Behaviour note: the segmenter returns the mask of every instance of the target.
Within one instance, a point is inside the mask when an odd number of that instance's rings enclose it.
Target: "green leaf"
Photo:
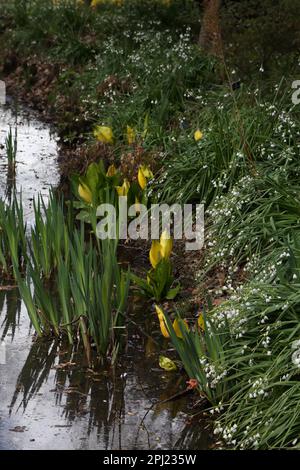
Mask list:
[[[159,366],[163,369],[167,371],[173,371],[177,370],[177,368],[176,364],[172,360],[165,356],[159,356]]]
[[[179,283],[177,286],[169,290],[166,296],[166,299],[169,300],[173,300],[178,294],[180,290],[181,286]]]
[[[81,210],[76,216],[76,219],[84,222],[90,223],[90,214],[89,212],[85,210]]]

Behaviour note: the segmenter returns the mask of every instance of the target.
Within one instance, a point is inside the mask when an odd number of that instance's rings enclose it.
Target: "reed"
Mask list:
[[[22,271],[26,263],[26,253],[27,249],[26,234],[26,225],[24,221],[22,203],[19,202],[15,196],[12,203],[9,207],[0,199],[0,270],[5,277],[10,277],[15,274],[14,267],[15,266]]]
[[[5,141],[6,153],[8,165],[8,170],[10,177],[14,177],[15,175],[16,166],[17,144],[17,128],[15,128],[15,130],[14,135],[12,129],[11,126]]]
[[[66,335],[70,344],[74,344],[78,338],[83,342],[89,365],[92,365],[92,356],[93,344],[99,356],[110,355],[115,358],[119,342],[119,328],[123,327],[129,288],[129,273],[123,272],[118,264],[116,254],[117,242],[108,240],[95,247],[92,238],[85,240],[84,223],[80,228],[69,234],[68,239],[62,244],[58,244],[56,254],[57,269],[52,271],[53,275],[50,285],[43,275],[44,271],[36,269],[36,260],[28,259],[26,278],[22,277],[16,265],[17,279],[20,293],[25,303],[34,328],[39,336],[53,334],[58,337]],[[42,266],[51,266],[49,259]],[[67,245],[69,251],[64,251]]]
[[[67,206],[67,215],[63,198],[56,198],[51,190],[50,192],[47,204],[41,196],[38,197],[37,202],[34,201],[34,206],[35,222],[31,232],[29,247],[30,254],[34,268],[39,273],[45,278],[49,279],[57,267],[61,256],[68,262],[69,256],[69,252],[70,234],[72,233],[74,222],[71,206]]]

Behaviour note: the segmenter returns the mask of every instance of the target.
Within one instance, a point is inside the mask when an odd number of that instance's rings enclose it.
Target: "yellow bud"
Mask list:
[[[127,125],[127,131],[126,129],[127,136],[127,140],[129,145],[133,144],[135,142],[136,136],[135,130],[131,127]]]
[[[146,188],[147,184],[147,179],[145,177],[143,172],[141,168],[139,168],[138,173],[138,182],[142,190],[144,190]]]
[[[203,332],[205,329],[205,323],[204,318],[202,313],[201,313],[198,318],[198,321],[197,322],[199,327]]]
[[[149,254],[149,256],[150,262],[153,268],[155,268],[161,259],[161,249],[160,242],[157,240],[153,240]]]
[[[130,188],[130,184],[128,180],[126,179],[125,178],[122,186],[117,186],[116,189],[119,196],[125,196],[127,195]]]
[[[148,166],[141,166],[141,168],[145,177],[148,179],[149,179],[153,178],[153,174],[151,170]]]
[[[170,336],[166,326],[165,320],[161,321],[160,322],[160,329],[162,334],[165,338],[169,338]]]
[[[94,130],[94,137],[99,141],[105,143],[112,144],[114,139],[113,132],[111,127],[103,126],[96,126]]]
[[[178,319],[176,318],[173,323],[173,328],[175,332],[177,337],[182,339],[183,338],[182,331],[181,331]],[[188,324],[186,320],[183,320],[181,324],[181,326],[183,325],[188,332],[189,330]]]
[[[106,174],[107,177],[113,177],[116,173],[116,169],[114,165],[115,164],[113,164],[109,166]]]
[[[158,305],[155,305],[156,313],[157,313],[160,325],[161,332],[162,334],[165,338],[169,338],[170,336],[166,325],[164,312],[163,311]]]
[[[168,232],[166,230],[161,234],[160,241],[160,248],[161,256],[166,259],[168,259],[170,256],[172,250],[173,244],[173,242]]]
[[[202,139],[203,138],[203,134],[198,128],[194,133],[194,139],[196,142]]]
[[[141,188],[143,190],[146,188],[147,184],[147,180],[153,178],[153,174],[149,167],[145,166],[140,166],[138,172],[138,181]]]
[[[86,203],[91,204],[92,202],[92,193],[88,187],[88,186],[82,183],[83,184],[79,184],[78,189],[78,193],[81,199],[83,199]]]
[[[164,313],[161,307],[159,307],[156,303],[155,305],[155,309],[158,316],[159,320],[160,321],[164,319]]]

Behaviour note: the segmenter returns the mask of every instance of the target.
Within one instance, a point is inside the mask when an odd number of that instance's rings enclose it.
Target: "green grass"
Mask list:
[[[92,344],[94,344],[99,355],[103,357],[110,355],[114,356],[119,343],[119,329],[124,325],[127,300],[129,288],[129,275],[121,270],[117,262],[115,241],[102,241],[100,251],[92,245],[93,240],[86,241],[83,224],[80,230],[76,230],[69,238],[67,242],[68,252],[61,250],[56,270],[52,272],[52,281],[47,283],[29,259],[25,279],[17,270],[17,279],[20,292],[35,330],[39,336],[52,334],[59,337],[66,334],[71,345],[77,342],[76,336],[79,331],[90,365],[93,361],[92,352]]]
[[[0,272],[7,278],[13,277],[14,271],[13,267],[17,266],[19,270],[23,270],[26,263],[27,246],[26,235],[26,226],[24,221],[22,205],[15,197],[10,207],[8,206],[0,199]]]
[[[51,191],[46,205],[44,201],[40,196],[34,203],[35,222],[31,232],[29,247],[31,260],[35,271],[50,280],[51,275],[57,268],[59,262],[62,256],[68,263],[70,246],[69,247],[71,233],[74,229],[74,217],[73,210],[70,204],[66,210],[63,198],[57,198]]]
[[[296,235],[283,249],[284,256],[274,255],[269,265],[264,267],[264,272],[245,285],[230,297],[228,301],[204,314],[205,326],[204,333],[193,327],[188,331],[182,326],[183,339],[177,338],[168,319],[172,341],[190,378],[197,379],[200,393],[205,396],[212,406],[209,411],[215,419],[214,424],[215,434],[223,441],[224,445],[240,449],[255,449],[298,448],[298,438],[300,425],[298,400],[300,391],[298,354],[300,309],[299,284],[300,264],[299,235]],[[275,271],[272,264],[276,265]]]
[[[120,333],[124,327],[130,279],[129,273],[122,270],[117,261],[117,241],[106,240],[96,243],[95,236],[86,234],[84,224],[79,229],[74,222],[74,212],[71,201],[66,209],[64,201],[50,192],[47,204],[40,195],[34,206],[35,221],[29,234],[23,220],[22,204],[15,199],[10,207],[0,200],[0,266],[2,273],[8,278],[12,277],[16,279],[21,297],[26,305],[29,317],[38,336],[53,335],[60,338],[66,336],[71,344],[77,343],[77,330],[84,346],[89,363],[93,363],[92,345],[95,345],[96,351],[101,357],[110,356],[114,358],[119,348]]]
[[[11,128],[10,126],[9,132],[6,138],[5,142],[6,152],[8,164],[8,170],[9,174],[14,174],[15,172],[16,163],[17,147],[17,127],[15,130],[15,134],[14,136]]]
[[[149,122],[149,145],[153,145],[154,138],[159,144],[165,129],[176,125],[176,116],[182,113],[186,104],[186,92],[191,90],[195,94],[210,81],[214,80],[213,61],[201,55],[198,47],[193,41],[198,32],[197,7],[192,0],[184,2],[175,0],[170,8],[152,2],[128,1],[120,8],[102,8],[97,11],[74,2],[63,1],[56,5],[49,1],[36,1],[32,0],[23,5],[16,1],[6,9],[12,24],[12,30],[7,39],[14,50],[20,55],[37,53],[41,60],[58,65],[60,72],[55,88],[51,90],[48,99],[60,116],[59,121],[63,131],[68,132],[70,138],[82,135],[86,138],[94,124],[101,123],[112,126],[118,141],[122,140],[127,124],[142,132],[146,115]],[[34,86],[31,69],[24,67],[25,78],[29,87]],[[60,105],[62,96],[64,103]]]

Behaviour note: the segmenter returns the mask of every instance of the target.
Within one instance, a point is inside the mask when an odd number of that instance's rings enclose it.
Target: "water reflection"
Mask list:
[[[154,350],[149,358],[149,347],[147,338],[141,339],[138,330],[130,332],[130,337],[134,339],[128,343],[126,356],[113,368],[100,367],[95,370],[89,369],[84,362],[84,356],[79,346],[77,350],[62,342],[47,339],[35,340],[23,304],[19,301],[16,290],[0,291],[1,321],[1,336],[6,337],[7,357],[7,365],[0,365],[0,441],[3,448],[88,449],[135,449],[208,448],[208,433],[201,434],[201,429],[196,423],[190,424],[187,416],[183,411],[187,404],[186,400],[164,401],[184,387],[184,379],[175,374],[164,373],[157,366],[157,355]]]
[[[7,200],[9,202],[16,191],[17,196],[22,196],[25,218],[30,221],[32,214],[32,200],[35,194],[40,193],[47,197],[50,187],[58,185],[59,179],[59,174],[56,160],[58,152],[57,140],[57,136],[51,132],[50,128],[42,123],[30,113],[23,109],[12,106],[6,106],[0,105],[0,197]],[[5,144],[10,128],[11,128],[13,137],[16,128],[17,130],[17,146],[16,165],[15,172],[10,169],[7,160]]]
[[[15,286],[0,286],[0,312],[6,312],[3,316],[3,322],[0,321],[1,327],[1,335],[0,339],[3,340],[10,336],[12,341],[14,338],[16,330],[16,326],[20,320],[21,305],[21,301],[16,291]]]

